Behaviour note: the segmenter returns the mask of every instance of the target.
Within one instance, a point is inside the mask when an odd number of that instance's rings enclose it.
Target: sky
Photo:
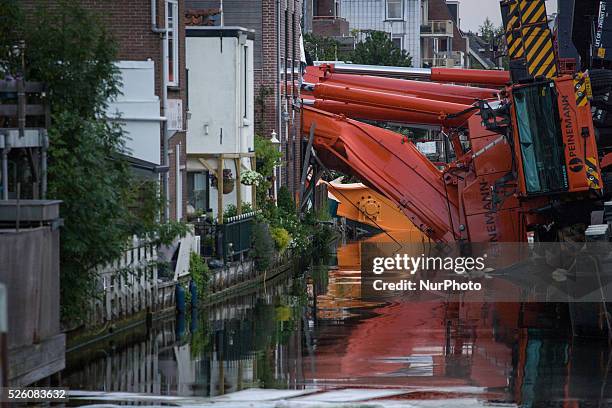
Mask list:
[[[460,26],[463,31],[471,31],[476,32],[487,16],[496,26],[501,25],[501,21],[500,4],[499,0],[460,0]],[[557,0],[546,0],[547,12],[549,14],[556,12],[557,8]]]

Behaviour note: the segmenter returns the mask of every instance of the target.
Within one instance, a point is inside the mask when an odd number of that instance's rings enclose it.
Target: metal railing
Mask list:
[[[431,20],[421,25],[420,30],[421,35],[428,35],[435,36],[439,35],[448,36],[453,36],[453,20]]]
[[[253,226],[257,212],[256,211],[230,217],[226,220],[224,224],[218,225],[220,237],[218,237],[222,245],[220,249],[222,250],[223,258],[227,260],[232,260],[249,251],[251,247],[251,239]]]
[[[463,68],[463,53],[456,51],[438,52],[433,58],[422,58],[422,62],[423,66],[430,67],[438,67],[459,68]]]

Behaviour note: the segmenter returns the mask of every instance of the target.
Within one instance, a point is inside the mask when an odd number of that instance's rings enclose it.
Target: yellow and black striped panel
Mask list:
[[[601,189],[601,182],[600,177],[595,158],[590,157],[587,158],[585,163],[586,165],[586,171],[588,180],[588,184],[591,189]]]
[[[532,24],[545,23],[547,22],[547,16],[545,2],[544,0],[519,0],[519,4],[521,25],[524,26]]]
[[[586,106],[588,101],[589,96],[588,87],[588,78],[582,73],[578,73],[574,78],[574,90],[576,97],[576,102],[577,106],[581,107],[582,106]]]
[[[542,76],[548,78],[552,78],[557,76],[557,61],[551,32],[547,23],[540,23],[536,24],[524,25],[521,28],[522,38],[522,42],[526,60],[528,73],[533,77],[537,77]]]
[[[503,24],[504,24],[506,41],[508,52],[508,57],[513,60],[522,58],[524,54],[521,42],[520,27],[520,19],[518,3],[514,0],[505,2],[501,5]]]

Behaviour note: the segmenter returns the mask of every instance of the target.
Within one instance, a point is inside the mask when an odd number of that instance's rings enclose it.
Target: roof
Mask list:
[[[186,26],[186,37],[238,37],[243,34],[245,34],[249,40],[255,40],[255,31],[247,28],[236,26]]]
[[[485,69],[490,69],[496,66],[495,62],[490,59],[489,43],[477,35],[472,33],[468,33],[469,43],[468,47],[469,54],[475,58]]]

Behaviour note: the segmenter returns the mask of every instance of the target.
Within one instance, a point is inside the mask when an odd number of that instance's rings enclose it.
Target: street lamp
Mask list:
[[[276,204],[277,202],[278,188],[278,183],[281,177],[280,172],[280,167],[275,165],[274,170],[274,198]],[[277,134],[275,130],[272,130],[271,135],[270,142],[274,147],[280,151],[281,147],[281,141],[277,138]]]

